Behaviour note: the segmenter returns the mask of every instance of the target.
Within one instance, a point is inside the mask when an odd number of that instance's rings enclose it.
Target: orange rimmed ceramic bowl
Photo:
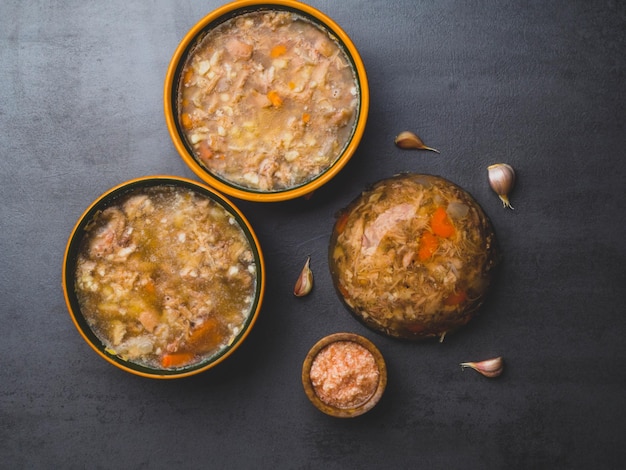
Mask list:
[[[320,339],[310,350],[303,363],[302,372],[302,383],[307,397],[317,409],[330,416],[341,418],[351,418],[359,416],[373,409],[381,399],[387,384],[387,367],[383,356],[377,347],[368,339],[360,335],[352,333],[335,333]]]
[[[187,165],[204,181],[224,194],[246,200],[262,202],[282,201],[306,195],[328,182],[346,165],[357,149],[365,128],[369,107],[369,89],[364,66],[356,47],[339,25],[321,11],[294,0],[255,1],[239,0],[224,5],[203,18],[186,34],[174,53],[166,75],[164,90],[164,108],[167,127],[176,149]]]
[[[81,336],[98,355],[122,370],[144,377],[170,379],[193,375],[212,368],[226,359],[243,343],[256,321],[263,300],[265,281],[264,259],[257,237],[244,215],[227,199],[205,184],[174,176],[150,176],[131,180],[106,191],[86,209],[72,230],[64,255],[62,286],[70,315]]]

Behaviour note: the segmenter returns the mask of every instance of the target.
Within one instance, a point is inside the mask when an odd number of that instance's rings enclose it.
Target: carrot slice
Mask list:
[[[161,366],[164,368],[180,367],[188,364],[194,359],[195,355],[192,353],[170,353],[164,354],[161,358]]]
[[[285,45],[280,44],[273,47],[270,52],[270,56],[273,58],[277,58],[286,53],[287,49]]]
[[[205,140],[200,142],[197,149],[199,156],[201,160],[207,162],[214,157],[213,152],[210,147],[207,141]]]
[[[406,326],[407,330],[415,334],[420,333],[426,330],[426,326],[422,324],[410,324]]]
[[[267,93],[267,96],[270,101],[274,107],[279,107],[282,105],[283,101],[281,97],[279,95],[277,91],[273,90],[272,90]]]
[[[425,231],[421,237],[419,246],[418,257],[420,261],[424,261],[432,257],[439,245],[439,241],[435,235],[428,231]]]
[[[444,300],[444,304],[448,306],[458,305],[465,301],[467,299],[467,295],[465,291],[461,290],[459,291],[454,293],[449,296]]]
[[[335,229],[336,233],[339,234],[343,233],[347,225],[349,213],[347,212],[343,212],[339,217],[336,222]]]
[[[150,294],[154,294],[156,291],[156,287],[154,281],[151,279],[149,279],[144,286],[146,293]]]
[[[188,85],[190,83],[193,76],[193,70],[190,68],[185,71],[183,77],[183,83],[184,85]]]
[[[194,351],[196,354],[208,352],[217,347],[224,339],[223,329],[217,320],[213,318],[210,318],[206,320],[198,327],[191,332],[189,337],[185,343],[184,349]]]
[[[161,358],[161,366],[165,368],[180,367],[184,366],[192,362],[197,356],[214,350],[225,338],[223,329],[218,321],[213,318],[209,318],[195,329],[191,331],[190,335],[177,352],[164,354]]]
[[[187,113],[183,113],[181,116],[181,122],[183,127],[187,129],[188,129],[192,128],[193,124],[193,122],[191,116]]]
[[[449,238],[455,234],[455,228],[448,217],[446,211],[443,207],[439,206],[435,211],[432,216],[431,221],[431,228],[434,234],[444,238]]]

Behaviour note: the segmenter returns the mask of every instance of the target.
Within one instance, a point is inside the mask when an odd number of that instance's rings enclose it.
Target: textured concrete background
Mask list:
[[[358,47],[368,70],[372,97],[370,117],[362,144],[347,168],[311,199],[264,205],[242,202],[238,205],[254,225],[265,252],[269,277],[265,306],[249,339],[232,357],[215,369],[190,379],[162,382],[131,376],[103,361],[81,340],[66,310],[61,289],[62,254],[73,224],[94,198],[124,180],[153,173],[194,177],[177,155],[167,133],[162,110],[162,87],[167,66],[179,40],[196,21],[222,3],[217,1],[1,1],[0,8],[0,462],[3,468],[619,468],[626,458],[621,432],[626,426],[626,320],[626,206],[625,202],[626,152],[626,3],[615,1],[309,1],[340,23]],[[505,257],[497,284],[479,317],[443,343],[407,344],[370,332],[348,314],[333,292],[325,256],[335,213],[372,182],[401,171],[439,174],[461,185],[474,195],[494,222]],[[299,379],[305,353],[321,336],[339,331],[353,331],[371,338],[386,356],[390,382],[381,404],[368,414],[353,420],[336,420],[319,413],[306,399]],[[519,182],[511,198],[516,211],[505,211],[486,183],[486,166],[503,160],[518,169]],[[458,362],[504,355],[507,365],[505,376],[492,381],[458,367]],[[414,130],[442,154],[404,152],[393,146],[394,135],[405,129]],[[311,296],[297,300],[290,292],[305,258],[310,253],[317,284]]]

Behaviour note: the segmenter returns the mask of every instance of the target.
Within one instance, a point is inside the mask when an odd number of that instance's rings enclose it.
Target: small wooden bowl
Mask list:
[[[370,410],[378,403],[384,392],[387,382],[387,369],[383,356],[376,346],[366,338],[356,334],[350,333],[336,333],[325,337],[320,340],[311,348],[304,361],[302,371],[302,382],[306,395],[316,408],[328,415],[341,418],[352,418],[363,414]],[[335,406],[324,401],[318,396],[312,383],[310,375],[313,363],[318,354],[327,346],[336,342],[343,342],[348,341],[353,342],[367,349],[374,359],[379,373],[378,383],[373,393],[364,401],[353,407],[344,408]]]

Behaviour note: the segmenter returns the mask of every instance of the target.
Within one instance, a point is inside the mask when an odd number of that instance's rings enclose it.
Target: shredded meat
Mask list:
[[[227,346],[239,332],[251,311],[256,285],[256,267],[251,247],[238,223],[224,208],[212,200],[196,192],[167,186],[137,190],[96,216],[88,227],[76,268],[75,287],[83,314],[97,335],[109,349],[121,357],[154,368],[170,368],[165,358],[168,353],[184,351],[188,360],[170,366],[179,367],[195,363]]]
[[[285,11],[259,11],[243,14],[226,21],[209,32],[194,49],[184,65],[179,94],[179,116],[186,137],[199,163],[215,174],[240,186],[270,192],[292,188],[310,181],[331,166],[341,154],[353,132],[358,110],[358,87],[355,74],[347,55],[338,42],[319,26],[299,15]]]
[[[465,324],[482,302],[491,278],[492,270],[498,259],[493,230],[486,216],[470,195],[457,186],[441,178],[421,175],[400,175],[377,184],[352,203],[341,215],[331,238],[331,270],[336,287],[350,308],[369,325],[392,335],[412,338],[439,335]]]

